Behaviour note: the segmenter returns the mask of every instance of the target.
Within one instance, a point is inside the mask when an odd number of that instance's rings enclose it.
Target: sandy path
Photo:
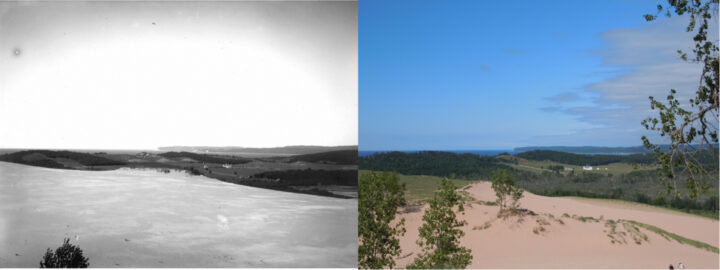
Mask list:
[[[678,262],[683,262],[687,268],[718,268],[718,254],[663,238],[653,232],[639,229],[649,238],[638,246],[630,236],[625,236],[627,243],[611,243],[605,224],[606,219],[627,219],[653,225],[688,238],[718,246],[718,221],[649,206],[620,202],[574,198],[558,198],[539,196],[526,192],[520,206],[540,215],[501,219],[497,218],[498,207],[474,204],[467,208],[463,218],[470,223],[462,228],[466,235],[460,242],[472,250],[473,260],[469,268],[666,268],[672,263],[676,268]],[[422,224],[423,210],[402,214],[406,221],[407,234],[400,242],[403,254],[396,259],[398,268],[410,263],[420,250],[416,243],[419,228]],[[494,202],[495,196],[488,182],[479,182],[466,189],[474,199]],[[604,218],[599,222],[585,222],[562,216],[563,214]],[[534,233],[533,229],[539,227],[538,218],[547,221],[550,225],[542,225],[544,232]],[[482,226],[487,222],[491,222],[490,227],[485,229],[473,228]],[[565,224],[552,220],[547,214],[551,214]]]

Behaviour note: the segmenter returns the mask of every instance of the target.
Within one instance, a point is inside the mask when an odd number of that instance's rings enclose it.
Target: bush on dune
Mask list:
[[[69,243],[69,239],[65,237],[63,244],[53,252],[49,247],[40,263],[40,268],[85,268],[89,267],[88,259],[84,257],[83,252],[80,248]]]

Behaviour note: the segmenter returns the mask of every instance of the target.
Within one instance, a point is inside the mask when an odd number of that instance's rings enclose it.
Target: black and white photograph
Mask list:
[[[94,267],[99,268],[286,268],[357,268],[358,228],[358,2],[352,1],[5,1],[0,2],[0,268]]]

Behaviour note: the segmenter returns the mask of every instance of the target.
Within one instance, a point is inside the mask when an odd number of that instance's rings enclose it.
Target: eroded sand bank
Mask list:
[[[612,243],[609,234],[610,228],[605,226],[606,220],[633,220],[652,225],[685,237],[718,247],[718,221],[654,207],[630,203],[574,198],[557,198],[540,196],[525,192],[520,206],[535,212],[537,216],[497,218],[499,207],[474,204],[467,208],[463,217],[469,223],[461,229],[466,233],[460,244],[472,249],[473,260],[469,268],[666,268],[672,263],[677,269],[678,262],[683,262],[687,268],[707,268],[718,269],[720,256],[716,253],[668,240],[657,234],[641,228],[640,232],[647,236],[647,240],[642,240],[639,246],[629,234],[624,237],[627,243]],[[423,205],[421,210],[402,214],[406,221],[407,234],[400,241],[402,253],[396,260],[399,268],[411,263],[420,250],[416,243],[419,228],[422,224]],[[494,201],[495,195],[489,182],[479,182],[466,189],[475,200]],[[603,220],[582,222],[571,215],[591,217]],[[616,230],[623,231],[622,225]],[[619,240],[621,235],[615,234]],[[489,222],[489,227],[483,228]]]
[[[48,246],[56,249],[62,242],[63,237],[69,237],[82,248],[92,267],[357,267],[357,200],[340,199],[268,190],[231,184],[199,176],[190,176],[177,172],[165,174],[152,170],[143,171],[126,169],[99,172],[50,169],[0,162],[0,267],[36,267]]]

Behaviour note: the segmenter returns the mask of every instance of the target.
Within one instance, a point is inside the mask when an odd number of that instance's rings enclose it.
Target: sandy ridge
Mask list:
[[[469,223],[461,229],[467,234],[461,240],[461,244],[472,249],[473,260],[469,268],[666,268],[671,264],[677,267],[678,262],[683,262],[687,268],[703,268],[718,269],[720,256],[716,253],[667,239],[653,232],[639,227],[636,233],[632,227],[617,223],[614,229],[606,224],[608,220],[633,220],[658,227],[673,233],[718,247],[719,228],[717,220],[681,213],[656,207],[620,202],[574,198],[545,197],[525,192],[520,206],[537,214],[502,218],[496,217],[500,207],[471,204],[462,217]],[[407,234],[400,241],[402,252],[396,259],[397,267],[406,267],[421,250],[416,243],[419,228],[422,224],[422,215],[427,205],[418,210],[400,209],[401,217],[406,219]],[[489,182],[478,182],[465,189],[474,200],[494,201],[495,195]],[[583,222],[580,217],[593,217]]]

